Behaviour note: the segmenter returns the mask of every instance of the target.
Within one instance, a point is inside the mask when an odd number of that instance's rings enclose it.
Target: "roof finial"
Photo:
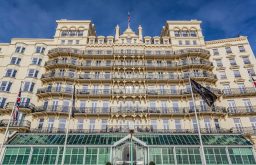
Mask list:
[[[131,17],[130,16],[130,12],[128,12],[128,28],[130,28],[130,21]]]

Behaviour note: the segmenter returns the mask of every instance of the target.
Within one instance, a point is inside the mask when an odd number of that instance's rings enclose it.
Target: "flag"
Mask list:
[[[251,78],[253,82],[254,87],[256,87],[256,81],[252,76]]]
[[[16,100],[14,113],[13,116],[13,120],[16,121],[18,120],[18,115],[21,101],[21,87],[20,87],[18,95]]]
[[[194,91],[198,93],[208,105],[208,106],[212,106],[215,101],[216,101],[217,97],[215,94],[208,89],[204,87],[195,81],[191,79],[191,86],[193,90]]]
[[[71,117],[72,116],[74,119],[75,111],[75,93],[76,91],[75,86],[74,84],[73,90],[72,103]]]

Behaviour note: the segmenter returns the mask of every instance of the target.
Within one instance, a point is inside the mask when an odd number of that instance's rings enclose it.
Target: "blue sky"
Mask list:
[[[248,36],[253,49],[256,50],[256,0],[0,0],[0,42],[9,42],[11,38],[52,38],[56,27],[55,20],[60,19],[74,19],[78,20],[85,19],[89,19],[93,21],[96,26],[97,35],[113,35],[116,24],[120,25],[123,31],[127,25],[127,14],[129,10],[131,14],[131,25],[134,30],[137,30],[138,25],[142,25],[144,35],[154,36],[159,35],[160,31],[166,20],[184,20],[197,19],[203,21],[202,27],[206,40],[220,39],[225,38],[234,37],[239,34]]]

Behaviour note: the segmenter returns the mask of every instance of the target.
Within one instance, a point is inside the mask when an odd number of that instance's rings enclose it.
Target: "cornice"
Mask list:
[[[216,44],[220,44],[232,42],[241,41],[246,41],[247,39],[247,37],[245,36],[240,36],[242,37],[233,38],[221,39],[219,40],[205,41],[206,45]]]

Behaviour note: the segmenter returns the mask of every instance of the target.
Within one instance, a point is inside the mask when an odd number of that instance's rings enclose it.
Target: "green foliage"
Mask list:
[[[151,165],[155,165],[155,162],[152,161],[148,164]]]

